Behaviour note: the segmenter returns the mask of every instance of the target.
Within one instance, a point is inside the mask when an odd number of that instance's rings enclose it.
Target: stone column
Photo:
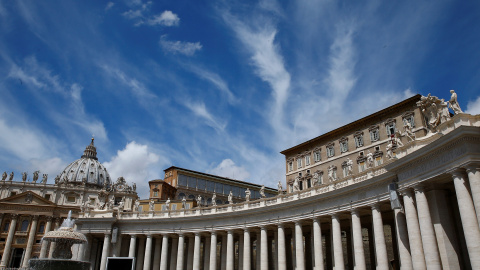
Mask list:
[[[227,242],[226,261],[226,270],[233,270],[234,268],[234,245],[233,232],[232,230],[228,230],[227,233]]]
[[[358,209],[354,209],[351,211],[352,219],[352,230],[355,264],[355,269],[358,270],[366,270],[366,266],[364,250],[361,224],[360,215]]]
[[[395,209],[394,212],[395,217],[396,233],[399,257],[400,257],[400,266],[402,270],[412,270],[413,268],[412,260],[410,252],[410,247],[409,242],[406,222],[405,215],[400,209]]]
[[[244,247],[243,254],[243,269],[246,270],[250,270],[251,268],[251,244],[250,233],[248,228],[245,228],[244,231],[244,240],[243,249]]]
[[[199,232],[196,232],[194,238],[194,244],[193,263],[193,269],[200,269],[200,251],[201,241],[201,237]]]
[[[138,242],[138,249],[136,259],[136,269],[139,270],[143,268],[145,251],[145,238],[141,237]]]
[[[160,263],[161,245],[161,239],[157,237],[156,236],[155,241],[154,255],[153,264],[153,268],[154,270],[158,270],[160,267]]]
[[[48,254],[48,258],[50,258],[51,259],[56,246],[56,242],[51,242],[50,244],[50,248]],[[54,229],[58,229],[60,225],[60,218],[55,218],[55,225]]]
[[[426,266],[424,254],[422,241],[416,208],[414,202],[413,191],[409,189],[403,192],[404,205],[405,209],[405,214],[407,225],[408,235],[410,247],[413,268],[416,270],[427,270]]]
[[[217,235],[215,231],[212,231],[211,234],[210,254],[209,265],[209,269],[212,270],[216,270],[217,260]]]
[[[261,233],[261,240],[260,238],[261,243],[260,258],[260,269],[263,270],[268,270],[268,240],[267,229],[264,225],[263,227],[262,225],[260,235]]]
[[[468,176],[470,186],[471,194],[475,208],[476,212],[477,221],[480,225],[480,166],[477,164],[471,164],[466,167],[466,169]]]
[[[295,224],[295,242],[296,262],[296,269],[299,270],[305,270],[305,264],[304,247],[303,238],[302,225],[300,221],[296,221]]]
[[[193,270],[193,264],[194,246],[194,240],[192,237],[188,237],[188,244],[187,249],[188,247],[187,254],[187,262],[186,269],[189,270]]]
[[[184,241],[184,236],[181,232],[178,236],[178,242],[177,261],[177,270],[183,270],[184,268],[184,245],[185,239]]]
[[[313,220],[313,224],[314,252],[314,260],[315,264],[314,269],[317,270],[324,270],[323,255],[323,248],[322,241],[321,226],[320,219],[316,216]]]
[[[472,269],[480,269],[480,231],[479,226],[475,212],[474,204],[467,187],[467,182],[466,184],[465,178],[462,172],[458,170],[452,172],[459,209],[461,220],[462,225],[465,236],[465,240],[469,256]]]
[[[177,264],[176,266],[177,261],[178,243],[179,238],[172,238],[171,241],[171,247],[169,248],[170,252],[170,256],[169,263],[170,261],[168,268],[171,270],[176,270],[177,268]]]
[[[426,265],[428,270],[435,269],[442,269],[440,258],[438,250],[437,243],[433,226],[427,199],[425,195],[424,190],[422,186],[415,186],[415,192],[417,207],[419,223],[421,232],[421,235],[425,257]]]
[[[122,235],[119,233],[118,232],[117,239],[117,240],[114,246],[113,258],[114,257],[120,257],[121,250],[122,244]]]
[[[151,234],[147,234],[145,252],[143,269],[146,270],[150,270],[151,264],[152,245],[152,236]]]
[[[10,256],[12,243],[15,232],[18,216],[17,214],[13,214],[12,216],[11,214],[11,219],[7,238],[6,243],[4,248],[4,252],[0,263],[0,267],[5,267],[8,265]]]
[[[89,234],[86,234],[87,241],[88,242],[83,245],[85,246],[83,256],[81,259],[83,261],[90,261],[90,257],[92,246],[93,239],[92,238]]]
[[[27,247],[25,253],[22,267],[28,267],[28,261],[30,260],[31,256],[32,249],[35,238],[37,223],[39,215],[34,215],[32,221],[30,228],[29,236],[28,238]]]
[[[110,241],[111,237],[110,232],[106,232],[108,233],[105,233],[104,241],[101,258],[100,269],[101,270],[105,270],[106,268],[107,258],[109,253],[110,245]]]
[[[373,226],[375,246],[377,269],[389,269],[388,258],[385,240],[383,224],[382,218],[380,210],[380,205],[376,204],[377,205],[372,206],[372,214]]]
[[[136,240],[137,236],[135,235],[131,235],[129,250],[128,257],[135,257],[136,244]]]
[[[167,270],[168,261],[168,235],[166,234],[163,235],[162,246],[160,264],[160,270]]]
[[[41,249],[39,258],[46,258],[46,256],[48,248],[48,242],[46,241],[42,241]],[[44,235],[51,230],[52,218],[53,217],[47,217],[47,221],[44,232]]]
[[[333,250],[334,256],[335,270],[343,270],[345,269],[344,262],[343,251],[341,235],[340,219],[338,214],[333,214],[332,217],[332,230]]]
[[[278,235],[278,242],[277,246],[278,252],[277,250],[278,258],[277,256],[278,264],[278,270],[286,270],[287,268],[286,252],[286,248],[284,226],[283,224],[278,224],[278,231],[277,229]]]
[[[211,238],[210,236],[206,236],[204,244],[204,249],[203,247],[204,253],[204,270],[209,270],[209,264],[210,252]]]

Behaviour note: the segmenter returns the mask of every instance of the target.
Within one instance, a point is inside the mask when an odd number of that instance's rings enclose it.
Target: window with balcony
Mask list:
[[[363,138],[363,132],[361,133],[356,133],[354,136],[355,144],[356,148],[362,147],[364,145]]]
[[[348,141],[349,140],[345,139],[339,142],[340,145],[340,149],[341,153],[344,153],[348,151]]]
[[[333,157],[335,155],[334,148],[334,144],[332,143],[330,145],[329,143],[326,147],[327,155],[327,157]]]
[[[390,136],[395,134],[396,129],[395,125],[395,121],[394,119],[390,119],[388,120],[387,120],[385,124],[387,134],[390,138]]]
[[[375,142],[379,140],[380,139],[379,136],[379,130],[378,126],[374,126],[369,129],[371,142]]]
[[[314,162],[318,162],[321,161],[321,154],[320,150],[318,150],[314,152]]]

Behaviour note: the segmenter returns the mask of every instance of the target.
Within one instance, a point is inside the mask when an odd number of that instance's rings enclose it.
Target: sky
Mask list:
[[[49,183],[70,163],[79,158],[94,134],[99,161],[106,167],[114,181],[121,175],[130,183],[135,182],[140,196],[147,197],[148,180],[163,179],[164,169],[175,166],[270,186],[285,180],[284,156],[278,152],[396,103],[415,94],[431,94],[448,100],[450,88],[456,90],[463,111],[480,114],[480,1],[324,1],[306,0],[286,1],[264,0],[257,1],[197,0],[156,1],[134,0],[106,1],[12,1],[0,0],[0,171],[14,172],[17,181],[25,170],[31,180],[33,172],[49,173]]]

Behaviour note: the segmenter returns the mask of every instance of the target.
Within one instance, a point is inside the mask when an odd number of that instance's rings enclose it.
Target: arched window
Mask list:
[[[186,196],[185,193],[181,193],[178,195],[178,199],[182,199]]]
[[[192,194],[193,195],[189,195],[188,198],[189,199],[190,199],[194,200],[195,198],[196,197]]]
[[[24,232],[28,230],[29,222],[28,220],[23,220],[21,224],[21,231]]]
[[[42,222],[39,224],[38,233],[44,233],[45,229],[45,224],[46,223]]]

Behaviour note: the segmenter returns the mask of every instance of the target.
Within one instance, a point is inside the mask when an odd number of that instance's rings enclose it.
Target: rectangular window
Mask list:
[[[176,210],[177,209],[177,205],[176,204],[172,204],[171,206],[171,210]]]
[[[51,194],[45,194],[44,196],[46,200],[50,200],[51,198]]]
[[[11,192],[11,195],[9,196],[14,196],[18,193],[16,192]]]
[[[215,186],[215,192],[221,194],[225,193],[223,191],[223,184],[219,183],[216,183]]]
[[[409,123],[412,129],[413,128],[415,127],[414,116],[412,115],[409,116],[404,118],[403,117],[404,125],[408,125],[406,124]]]
[[[395,123],[393,122],[394,123],[387,124],[386,127],[386,131],[388,136],[394,135],[396,130],[395,127]]]
[[[158,191],[155,191],[154,193],[154,197],[158,197]]]
[[[321,161],[321,153],[320,151],[316,151],[315,153],[314,151],[314,161],[317,162]]]
[[[371,142],[374,142],[379,140],[379,133],[378,129],[375,129],[370,131]]]
[[[188,177],[188,187],[194,189],[197,187],[197,178],[192,177]]]
[[[216,182],[208,181],[207,182],[207,190],[208,192],[212,192],[214,191],[215,183]]]
[[[205,190],[205,180],[203,179],[197,179],[197,189],[199,190],[203,190],[201,191]]]
[[[357,135],[359,136],[355,136],[355,144],[357,148],[362,147],[364,145],[363,140],[363,136],[361,135]]]
[[[327,157],[333,157],[334,155],[334,148],[333,146],[329,146],[325,149],[327,149]]]
[[[179,186],[183,186],[186,187],[187,185],[187,177],[183,175],[179,175],[178,180],[178,184]]]
[[[293,162],[289,162],[288,165],[288,170],[291,171],[293,170]]]
[[[297,169],[302,167],[302,160],[303,159],[299,158],[297,160]]]
[[[343,141],[341,142],[340,143],[340,147],[341,153],[347,152],[348,150],[348,141]]]
[[[76,197],[74,196],[67,196],[67,202],[71,203],[75,203],[76,201]]]
[[[305,156],[305,164],[306,166],[310,165],[310,155],[306,155],[308,156]]]

